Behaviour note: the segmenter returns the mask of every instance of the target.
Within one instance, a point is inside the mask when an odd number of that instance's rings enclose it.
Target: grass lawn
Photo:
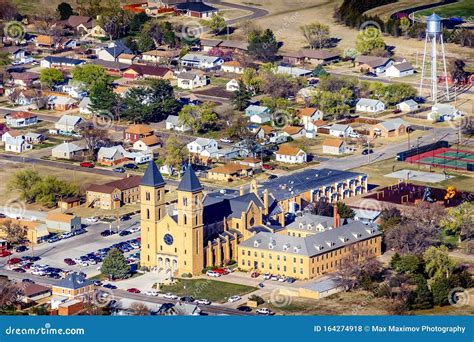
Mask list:
[[[468,18],[474,16],[474,0],[460,0],[458,2],[422,11],[416,12],[416,17],[422,16],[426,16],[430,15],[434,12],[443,18],[455,17],[459,17],[467,19]]]
[[[189,295],[195,298],[206,298],[213,302],[217,302],[222,303],[227,301],[227,298],[233,295],[243,295],[252,292],[258,288],[249,286],[226,282],[207,279],[180,279],[175,285],[166,285],[161,287],[160,292],[164,293],[169,292],[173,293],[179,296]]]

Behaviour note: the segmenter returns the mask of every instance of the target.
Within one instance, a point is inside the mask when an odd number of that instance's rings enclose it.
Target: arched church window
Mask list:
[[[148,192],[146,192],[146,200],[149,201],[150,199],[150,193]]]

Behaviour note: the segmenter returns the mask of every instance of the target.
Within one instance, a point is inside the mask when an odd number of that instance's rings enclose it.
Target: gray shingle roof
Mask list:
[[[180,191],[193,192],[202,190],[203,188],[191,165],[188,165],[179,185],[178,186],[177,190]]]
[[[397,118],[393,119],[381,122],[380,125],[384,127],[387,131],[391,131],[396,130],[402,125],[403,125],[407,126],[406,122],[402,119],[400,118]]]
[[[141,181],[140,185],[156,187],[165,185],[165,182],[154,161],[150,161],[148,165],[144,175]]]
[[[55,286],[64,288],[73,289],[77,289],[90,285],[94,284],[93,283],[92,281],[87,279],[79,274],[75,272],[71,273],[68,277],[63,279],[58,282]]]

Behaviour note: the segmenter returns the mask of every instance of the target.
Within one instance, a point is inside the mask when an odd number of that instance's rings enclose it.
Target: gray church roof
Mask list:
[[[151,186],[156,187],[160,186],[165,185],[165,182],[154,161],[150,161],[143,177],[141,181],[140,185]]]
[[[180,191],[193,192],[202,190],[203,188],[191,165],[188,165],[180,183],[178,186],[177,190]]]

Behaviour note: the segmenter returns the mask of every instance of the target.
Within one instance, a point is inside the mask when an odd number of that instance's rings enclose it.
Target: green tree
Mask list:
[[[256,69],[252,68],[245,68],[241,78],[242,81],[252,95],[255,95],[260,92],[260,89],[262,84],[262,80],[258,73]]]
[[[443,306],[449,304],[448,297],[449,297],[449,293],[451,289],[451,285],[449,280],[445,278],[436,278],[431,285],[431,289],[433,296],[433,301],[435,305]]]
[[[105,68],[99,65],[89,64],[84,64],[86,65],[76,66],[72,71],[72,76],[74,81],[82,83],[84,85],[85,89],[89,90],[95,85],[101,83],[110,83],[110,78],[105,69]]]
[[[60,18],[60,20],[67,20],[70,16],[74,14],[74,13],[73,9],[69,3],[63,2],[57,6],[57,12]]]
[[[39,182],[35,183],[31,189],[31,193],[34,198],[35,203],[51,208],[57,205],[57,201],[62,198],[66,198],[78,195],[78,190],[76,186],[70,182],[61,180],[53,176],[45,176]]]
[[[147,88],[143,87],[136,87],[130,89],[127,94],[123,102],[124,107],[122,111],[122,117],[130,121],[135,123],[140,122],[148,122],[148,119],[152,117],[152,113],[153,109],[149,102],[150,100],[150,92]]]
[[[342,88],[339,92],[325,91],[318,89],[315,91],[310,101],[314,105],[322,111],[326,117],[339,116],[349,113],[350,107],[346,102],[352,97],[352,92],[346,88]]]
[[[103,115],[106,113],[110,113],[112,108],[114,108],[117,101],[117,97],[113,90],[111,85],[106,83],[97,83],[91,88],[89,96],[90,100],[90,109],[94,114]]]
[[[25,169],[14,172],[7,184],[7,188],[11,191],[14,190],[19,192],[20,199],[31,203],[34,199],[31,190],[35,184],[42,180],[38,172],[32,169]]]
[[[311,48],[316,49],[320,49],[326,47],[328,43],[329,39],[329,34],[330,30],[328,25],[322,24],[317,22],[301,26],[300,25],[300,30]]]
[[[448,250],[446,246],[434,247],[436,246],[430,246],[423,254],[423,258],[425,262],[425,270],[427,274],[431,277],[436,278],[444,278],[448,279],[453,272],[456,267],[456,263],[453,259],[448,256]]]
[[[399,27],[402,32],[403,32],[405,36],[408,34],[411,24],[409,19],[407,17],[403,17],[405,18],[400,19],[399,23]]]
[[[315,77],[324,77],[330,74],[325,70],[323,66],[319,64],[313,69],[312,76]]]
[[[225,20],[221,13],[218,13],[214,15],[209,19],[199,21],[203,25],[209,28],[212,33],[216,35],[226,28],[227,24],[226,26]]]
[[[145,33],[141,33],[136,41],[138,49],[140,52],[144,52],[149,51],[155,48],[155,43],[152,37],[149,35]]]
[[[431,292],[428,287],[426,279],[421,275],[417,275],[415,279],[416,289],[414,292],[414,301],[411,307],[416,310],[420,310],[429,309],[433,307],[433,297]]]
[[[201,130],[205,131],[207,129],[215,125],[217,120],[217,115],[213,110],[213,106],[209,103],[205,103],[199,106],[189,105],[185,105],[179,113],[179,123],[189,126],[192,130],[194,134]]]
[[[128,275],[130,271],[130,267],[127,262],[123,254],[117,248],[112,248],[107,254],[103,261],[101,269],[101,273],[113,279],[123,279]]]
[[[421,263],[419,257],[415,255],[407,254],[409,255],[399,256],[393,260],[392,259],[391,265],[397,272],[402,273],[415,274],[420,272],[421,270]]]
[[[279,49],[279,45],[273,33],[270,29],[267,29],[262,32],[254,32],[249,34],[249,38],[248,53],[253,57],[259,60],[266,62],[274,61],[276,59],[276,55]]]
[[[173,134],[174,135],[170,135],[165,144],[165,152],[166,150],[165,160],[164,164],[168,166],[172,167],[177,170],[181,169],[182,164],[186,157],[186,146],[179,140],[177,136]]]
[[[245,85],[242,80],[238,81],[239,88],[231,94],[231,100],[233,105],[236,110],[244,110],[249,105],[251,97],[251,93],[250,92]]]
[[[408,99],[415,97],[417,94],[417,90],[412,86],[408,84],[400,83],[390,84],[384,88],[384,94],[382,98],[385,103],[389,105],[394,105]]]
[[[374,49],[379,48],[385,48],[385,43],[383,39],[382,34],[380,30],[374,27],[368,27],[358,33],[356,37],[355,47],[357,51],[361,54],[370,54]]]
[[[254,295],[249,296],[248,300],[250,301],[254,301],[258,304],[256,305],[261,305],[265,303],[265,300],[261,297],[257,295],[253,294]]]
[[[142,12],[135,14],[132,18],[129,25],[129,29],[132,33],[136,33],[141,31],[144,24],[150,20],[151,19],[146,13]]]
[[[447,215],[441,219],[440,224],[441,227],[447,234],[460,236],[459,237],[460,242],[464,239],[469,240],[474,237],[474,217],[472,213],[474,212],[474,203],[466,201],[458,206],[447,209]]]
[[[64,81],[64,76],[60,70],[53,68],[48,68],[41,70],[39,79],[42,84],[47,87],[51,89],[54,84],[59,83]]]
[[[355,215],[355,213],[353,209],[348,206],[343,202],[337,202],[337,211],[341,218],[346,219],[348,218],[353,219]]]

